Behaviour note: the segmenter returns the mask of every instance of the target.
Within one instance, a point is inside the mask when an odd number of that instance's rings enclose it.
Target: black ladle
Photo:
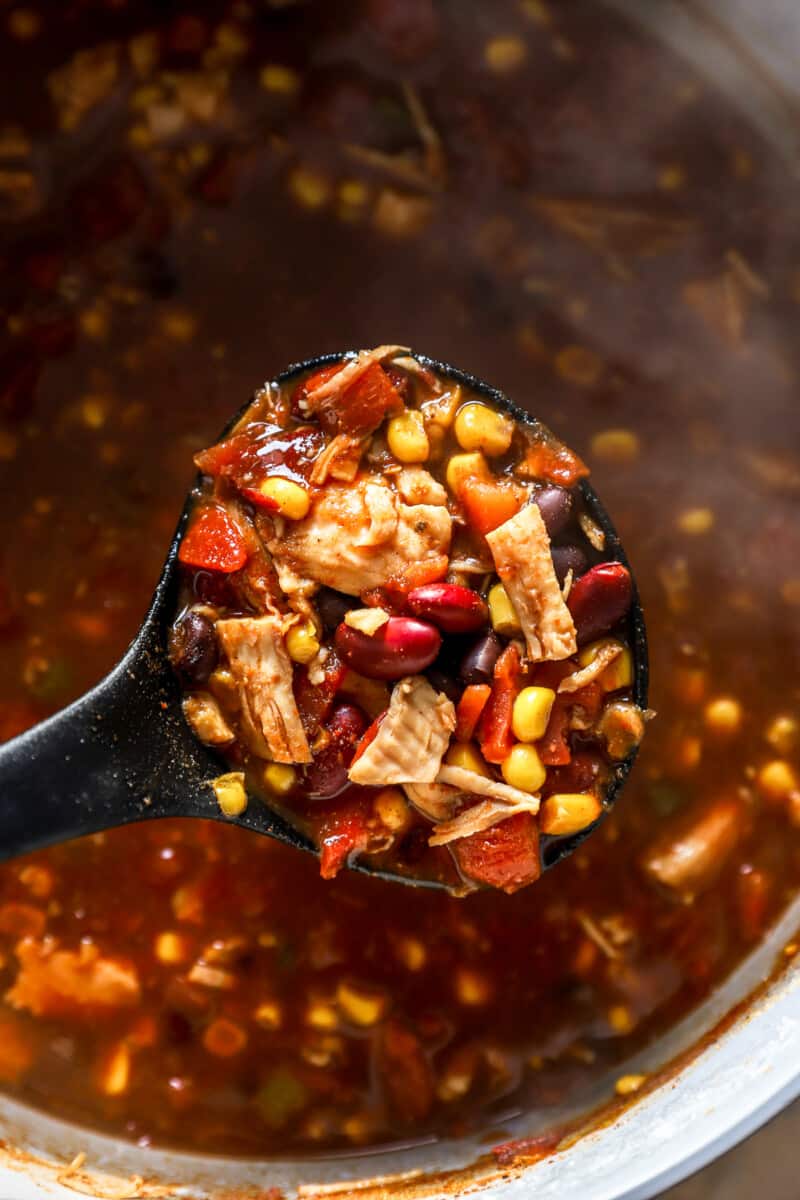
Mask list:
[[[176,614],[179,583],[178,549],[194,502],[194,491],[187,497],[146,617],[124,657],[96,687],[62,711],[0,747],[0,859],[11,858],[64,840],[147,819],[171,817],[193,817],[229,821],[298,849],[316,853],[312,842],[259,800],[253,800],[240,817],[224,818],[209,782],[228,769],[222,757],[196,739],[184,719],[181,706],[182,693],[167,656],[168,632]],[[422,355],[414,357],[437,374],[455,381],[527,425],[539,424],[490,385],[455,368]],[[647,701],[648,666],[645,624],[636,588],[628,622],[628,634],[634,655],[634,701],[644,709]],[[592,487],[580,484],[587,510],[604,531],[609,557],[628,563],[609,516]],[[547,869],[569,853],[596,827],[597,822],[575,836],[542,839],[542,867]],[[352,357],[352,353],[320,356],[288,367],[274,382],[281,385],[308,371]],[[405,877],[363,860],[355,868],[399,883],[446,888],[440,880]],[[614,768],[605,799],[611,805],[630,771],[636,751]],[[246,404],[223,431],[222,438],[243,420],[251,403]]]

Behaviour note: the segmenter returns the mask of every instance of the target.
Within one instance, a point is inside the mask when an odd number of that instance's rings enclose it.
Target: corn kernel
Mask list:
[[[511,445],[514,429],[513,421],[507,416],[479,402],[470,402],[460,408],[455,419],[454,431],[457,441],[463,450],[469,452],[480,451],[490,457],[495,457],[506,453]]]
[[[309,1006],[306,1012],[306,1024],[318,1030],[328,1030],[335,1029],[339,1024],[337,1010],[329,1003],[322,1001],[314,1001]]]
[[[290,173],[288,181],[289,190],[295,200],[304,207],[313,210],[322,208],[326,205],[330,197],[330,184],[327,178],[314,170],[299,165]]]
[[[502,74],[509,73],[521,67],[527,59],[527,48],[524,41],[520,37],[512,35],[494,37],[488,41],[484,50],[484,57],[487,65],[493,72]]]
[[[263,781],[268,790],[274,794],[284,796],[290,793],[296,782],[296,772],[294,767],[289,764],[272,762],[266,766],[263,773]]]
[[[616,1093],[621,1096],[626,1096],[634,1093],[640,1089],[646,1081],[647,1077],[643,1074],[628,1074],[617,1079],[615,1086]]]
[[[455,981],[455,989],[457,998],[461,1004],[470,1007],[482,1006],[488,1003],[492,995],[492,987],[490,979],[485,975],[467,967],[462,966],[457,969]]]
[[[676,699],[686,706],[696,706],[702,703],[708,692],[708,672],[702,667],[688,666],[677,668],[673,673],[671,680],[671,690]]]
[[[277,506],[277,510],[280,515],[291,520],[300,520],[307,515],[310,505],[310,497],[308,491],[299,484],[291,480],[278,476],[273,476],[264,480],[259,484],[258,491],[267,499]]]
[[[569,382],[581,387],[591,387],[597,384],[602,376],[605,368],[604,362],[599,355],[589,348],[578,345],[568,345],[560,350],[555,357],[555,367],[558,374]]]
[[[509,596],[502,583],[497,583],[490,590],[488,594],[488,602],[490,617],[493,629],[500,634],[510,637],[521,634],[522,628],[519,619]]]
[[[389,420],[387,431],[387,441],[390,452],[401,462],[409,464],[425,462],[431,449],[425,429],[422,414],[416,410],[407,410]]]
[[[375,1025],[384,1015],[388,1006],[388,998],[385,993],[358,987],[343,980],[337,987],[337,1003],[344,1016],[350,1023],[363,1027]]]
[[[546,730],[555,698],[555,693],[551,688],[531,686],[523,689],[514,702],[512,714],[512,731],[520,742],[534,742],[543,736]]]
[[[104,1058],[99,1069],[97,1084],[100,1091],[107,1096],[120,1096],[127,1090],[129,1084],[131,1064],[131,1057],[129,1048],[125,1042],[121,1040]]]
[[[584,648],[579,655],[578,661],[581,667],[589,666],[594,661],[601,649],[607,646],[617,647],[622,646],[621,653],[608,666],[599,677],[598,681],[605,692],[609,692],[632,686],[633,678],[633,662],[630,650],[615,639],[605,638],[592,643]]]
[[[231,772],[221,775],[214,780],[211,785],[214,791],[221,810],[226,817],[235,817],[240,815],[246,810],[248,801],[245,786],[245,777],[243,772]]]
[[[714,527],[715,517],[712,509],[699,507],[685,510],[677,517],[677,525],[680,531],[691,536],[699,536],[708,532]]]
[[[546,798],[541,805],[539,824],[542,832],[549,835],[570,835],[578,832],[597,819],[602,811],[602,806],[597,797],[590,793],[556,793]]]
[[[741,706],[737,700],[731,697],[718,697],[707,704],[704,710],[704,722],[710,731],[720,736],[729,736],[737,732],[741,724],[742,718],[742,711]]]
[[[396,954],[405,968],[413,972],[419,971],[424,967],[427,960],[427,951],[423,941],[411,936],[404,936],[396,942]]]
[[[800,741],[800,722],[792,716],[785,714],[779,714],[770,723],[765,733],[766,740],[776,752],[782,755],[788,755],[794,751]]]
[[[674,773],[681,775],[690,773],[698,767],[702,757],[702,742],[699,737],[692,735],[684,735],[676,738],[670,752],[670,764]]]
[[[280,1004],[276,1001],[270,999],[259,1004],[253,1012],[253,1017],[256,1023],[262,1028],[269,1031],[275,1030],[281,1027],[283,1020],[283,1013]]]
[[[591,440],[591,455],[600,462],[616,465],[625,465],[633,463],[638,459],[640,452],[640,444],[638,436],[632,430],[622,429],[610,429],[596,433]]]
[[[614,1005],[608,1011],[607,1015],[610,1026],[617,1033],[621,1035],[629,1034],[635,1026],[635,1022],[628,1007],[624,1005]]]
[[[528,744],[518,743],[502,763],[501,770],[505,781],[511,786],[530,793],[537,793],[546,779],[546,769],[542,763],[534,746]]]
[[[156,936],[154,947],[155,956],[163,963],[173,965],[186,961],[190,954],[190,947],[185,937],[179,933],[172,931],[165,931]]]
[[[411,815],[408,803],[402,791],[395,787],[388,787],[381,790],[374,799],[373,806],[375,814],[384,827],[394,833],[404,830],[410,823]]]
[[[259,77],[261,87],[268,91],[286,95],[294,94],[300,87],[300,76],[295,70],[282,64],[267,64],[261,70]]]
[[[800,793],[800,778],[792,766],[784,760],[773,760],[760,768],[756,777],[756,786],[763,797],[768,800],[779,803],[789,800],[793,793]]]
[[[447,765],[473,772],[487,778],[491,778],[491,772],[481,754],[472,743],[455,743],[449,747],[445,757],[445,761]]]
[[[472,478],[488,479],[490,473],[484,454],[478,452],[453,455],[449,460],[446,471],[446,483],[451,492],[457,497],[465,481]]]
[[[314,627],[310,620],[293,626],[286,633],[285,642],[287,652],[292,661],[303,664],[311,662],[319,652],[320,644]]]
[[[669,191],[674,191],[679,190],[686,184],[686,173],[685,169],[682,165],[675,163],[664,165],[659,172],[658,177],[658,185],[662,190]]]

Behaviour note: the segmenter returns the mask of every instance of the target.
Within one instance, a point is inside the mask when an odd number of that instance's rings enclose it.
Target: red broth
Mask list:
[[[731,107],[678,60],[585,0],[564,5],[371,0],[333,5],[199,5],[166,19],[151,5],[19,6],[3,13],[0,187],[3,328],[0,357],[0,736],[10,737],[88,688],[120,655],[143,613],[187,486],[189,460],[262,380],[296,358],[395,338],[494,380],[585,455],[636,566],[652,638],[654,721],[632,779],[610,820],[574,856],[520,895],[429,896],[348,874],[322,882],[315,860],[218,824],[167,822],[101,835],[4,866],[0,872],[0,1081],[13,1095],[135,1140],[238,1153],[309,1152],[497,1126],[504,1111],[590,1096],[595,1080],[697,1005],[755,942],[796,889],[800,873],[798,472],[796,182]]]

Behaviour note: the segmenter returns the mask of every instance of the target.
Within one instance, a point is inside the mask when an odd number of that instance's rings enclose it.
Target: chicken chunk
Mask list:
[[[210,693],[202,692],[187,696],[183,701],[183,710],[186,719],[197,737],[207,745],[225,745],[234,740],[235,733],[227,721],[218,702]]]
[[[436,782],[458,788],[464,794],[483,795],[511,806],[522,805],[529,811],[536,813],[539,807],[539,796],[535,795],[464,768],[446,765],[441,767],[436,778]]]
[[[378,474],[365,474],[353,484],[329,482],[316,500],[308,516],[288,527],[282,537],[273,536],[268,543],[282,581],[291,574],[354,595],[385,584],[413,565],[439,557],[448,552],[451,538],[451,518],[445,503],[409,504]]]
[[[283,629],[283,618],[271,614],[256,618],[235,618],[217,621],[216,629],[226,655],[241,698],[241,716],[245,738],[252,751],[262,757],[285,763],[305,763],[311,761],[311,754],[293,693],[293,668],[285,647]]]
[[[408,783],[432,783],[437,777],[443,756],[455,726],[455,710],[451,701],[444,695],[436,692],[427,680],[417,676],[403,679],[395,686],[388,711],[375,737],[363,753],[350,767],[349,778],[353,783],[375,786]]]
[[[575,653],[577,646],[575,626],[562,594],[552,562],[549,538],[538,506],[531,502],[513,517],[486,535],[497,570],[521,623],[526,642],[528,656],[533,662],[564,659]]]
[[[16,946],[16,953],[20,966],[14,986],[6,993],[6,999],[13,1007],[30,1011],[35,1016],[49,1018],[71,1017],[89,1019],[136,1005],[140,998],[140,983],[134,967],[119,960],[101,955],[97,947],[84,942],[77,951],[58,949],[55,940],[25,939]]]
[[[743,816],[741,803],[734,797],[722,797],[700,809],[677,816],[671,825],[660,834],[642,856],[641,865],[646,875],[662,887],[687,900],[709,887],[719,875],[743,833]]]

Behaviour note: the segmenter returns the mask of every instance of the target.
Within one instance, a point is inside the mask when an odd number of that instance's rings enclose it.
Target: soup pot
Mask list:
[[[262,1195],[274,1187],[298,1196],[399,1196],[437,1198],[466,1192],[495,1200],[558,1196],[560,1200],[644,1200],[675,1183],[736,1144],[800,1094],[800,965],[783,952],[800,924],[799,900],[712,998],[661,1039],[614,1073],[645,1073],[652,1080],[630,1103],[602,1112],[601,1106],[614,1094],[614,1079],[598,1079],[581,1113],[568,1108],[542,1116],[524,1112],[484,1135],[376,1153],[289,1161],[234,1160],[141,1148],[49,1117],[4,1097],[0,1102],[0,1194],[8,1200],[35,1200],[84,1194],[126,1200],[165,1196],[220,1197]],[[608,0],[610,6],[645,24],[724,90],[786,158],[797,163],[800,99],[789,91],[800,42],[800,17],[795,0],[696,0],[664,0],[645,6],[638,0]],[[552,1153],[529,1165],[499,1166],[488,1150],[496,1142],[531,1137],[564,1126],[575,1129]]]

